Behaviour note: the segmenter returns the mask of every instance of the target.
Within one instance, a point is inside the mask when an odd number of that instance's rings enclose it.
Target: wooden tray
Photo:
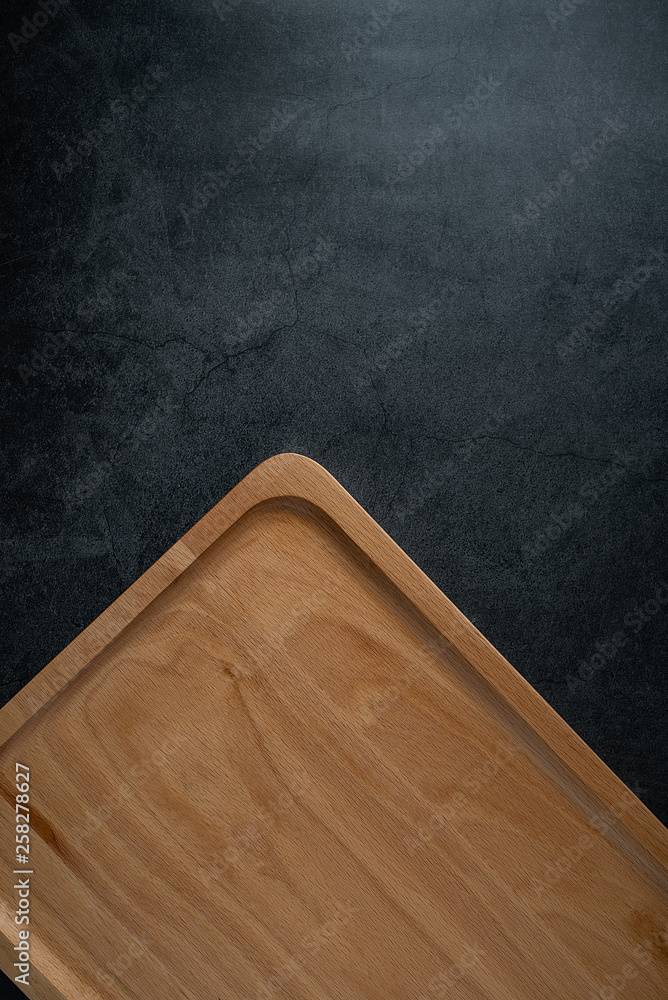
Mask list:
[[[2,969],[15,979],[19,929],[29,929],[29,996],[41,1000],[177,1000],[435,1000],[520,1000],[589,998],[650,1000],[668,996],[668,832],[322,467],[298,455],[280,455],[260,465],[0,711],[2,860],[0,931]],[[29,768],[29,877],[15,855],[16,762]],[[29,928],[15,924],[20,881],[29,880]]]

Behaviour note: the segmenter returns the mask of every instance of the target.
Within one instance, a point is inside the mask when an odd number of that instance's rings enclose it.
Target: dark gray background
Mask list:
[[[609,317],[567,356],[557,346],[649,258],[665,250],[667,7],[661,0],[584,1],[558,22],[547,15],[558,3],[405,1],[400,11],[343,0],[242,0],[231,5],[170,1],[65,5],[15,53],[8,38],[39,5],[13,2],[2,16],[4,214],[0,246],[5,342],[2,357],[2,696],[7,700],[254,466],[275,453],[297,450],[324,465],[660,818],[666,822],[666,610],[650,601],[668,575],[665,562],[666,400],[665,328],[668,299],[665,262],[628,288]],[[260,147],[197,212],[192,206],[210,172],[224,172],[246,139]],[[72,171],[59,177],[54,165],[106,118],[112,126]],[[109,108],[158,65],[164,78],[121,117]],[[280,107],[294,118],[270,134],[262,132]],[[591,659],[618,632],[624,647]],[[491,77],[491,93],[456,109]],[[54,349],[48,335],[70,330]],[[385,26],[371,28],[374,9]]]

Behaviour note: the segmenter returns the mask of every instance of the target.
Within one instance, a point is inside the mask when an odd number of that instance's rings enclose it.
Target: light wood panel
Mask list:
[[[668,832],[322,467],[299,455],[280,455],[260,465],[0,712],[0,839],[5,875],[0,893],[0,965],[13,979],[12,950],[17,941],[14,842],[15,761],[30,766],[31,984],[24,991],[36,1000],[162,1000],[166,996],[191,1000],[435,1000],[534,1000],[540,998],[652,1000],[668,996]]]

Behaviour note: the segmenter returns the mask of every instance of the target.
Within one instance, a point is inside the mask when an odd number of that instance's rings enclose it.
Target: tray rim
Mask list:
[[[263,461],[250,472],[89,625],[0,709],[0,745],[4,745],[29,719],[42,710],[85,667],[197,559],[251,509],[271,499],[297,499],[311,503],[331,519],[457,650],[509,708],[551,749],[558,759],[613,815],[619,818],[618,804],[625,803],[621,824],[668,875],[668,830],[540,694],[478,630],[390,536],[322,465],[298,453],[280,453]]]

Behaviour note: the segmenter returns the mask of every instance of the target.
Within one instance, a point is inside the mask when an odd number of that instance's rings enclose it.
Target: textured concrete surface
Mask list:
[[[2,695],[7,700],[245,474],[274,452],[301,451],[329,469],[664,823],[668,818],[665,654],[668,635],[666,545],[666,47],[668,8],[658,0],[557,4],[378,0],[372,8],[345,0],[119,2],[109,6],[48,3],[46,24],[37,3],[21,0],[2,13],[4,195],[0,247],[5,340],[2,358]]]

